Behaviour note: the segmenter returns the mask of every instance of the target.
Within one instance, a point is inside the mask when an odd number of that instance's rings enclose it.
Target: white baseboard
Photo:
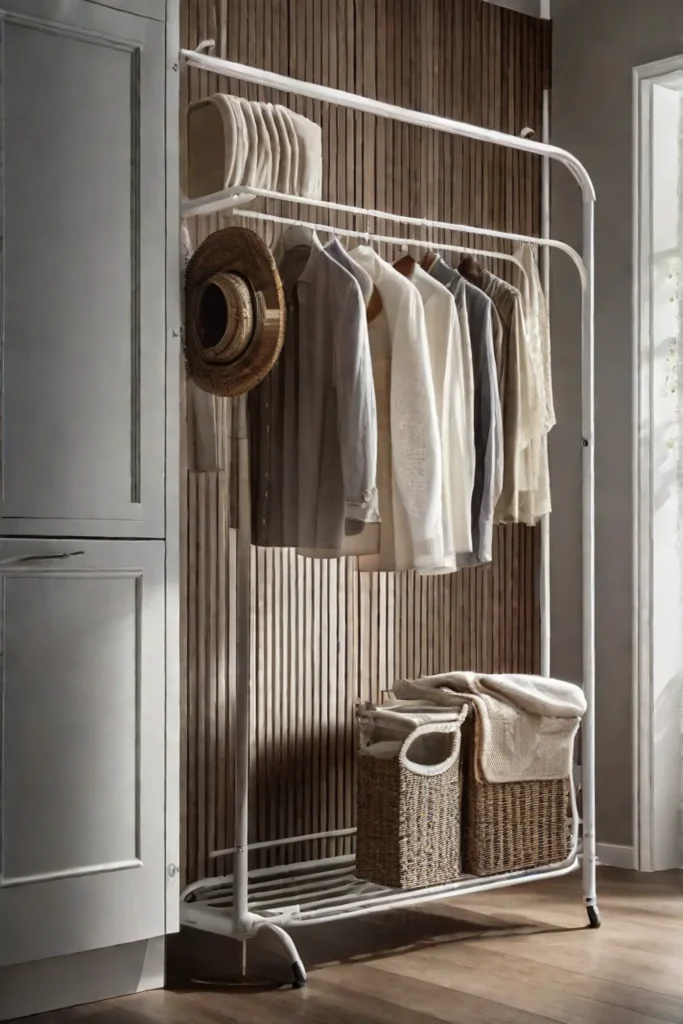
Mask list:
[[[636,857],[634,847],[622,845],[613,844],[597,843],[597,854],[600,865],[627,870],[636,870]]]
[[[163,987],[165,982],[165,937],[159,937],[144,941],[71,955],[0,968],[0,1022],[22,1017]]]

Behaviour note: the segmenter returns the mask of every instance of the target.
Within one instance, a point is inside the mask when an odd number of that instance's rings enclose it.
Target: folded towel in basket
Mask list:
[[[494,783],[567,778],[571,774],[575,737],[582,717],[586,710],[586,700],[579,686],[561,681],[526,675],[489,675],[466,672],[456,672],[396,682],[392,691],[398,699],[432,703],[438,706],[459,706],[464,701],[473,704],[478,721],[476,769],[487,782]]]

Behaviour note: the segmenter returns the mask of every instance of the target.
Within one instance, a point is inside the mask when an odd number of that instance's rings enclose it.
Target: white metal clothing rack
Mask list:
[[[205,54],[208,42],[195,51],[181,50],[185,64],[212,73],[382,117],[531,153],[561,163],[571,171],[583,193],[583,243],[581,255],[564,242],[483,228],[428,220],[250,188],[231,189],[182,204],[184,217],[234,209],[235,214],[299,224],[306,222],[238,209],[257,198],[296,203],[363,217],[366,224],[373,220],[387,220],[427,229],[532,243],[561,250],[571,257],[579,273],[582,299],[581,333],[582,393],[583,686],[588,708],[582,723],[582,842],[579,850],[579,820],[572,783],[573,822],[571,852],[564,863],[484,879],[467,877],[449,884],[409,891],[392,890],[360,881],[354,875],[354,857],[340,857],[249,871],[249,850],[354,834],[352,828],[249,845],[248,836],[250,703],[249,620],[250,522],[246,401],[239,402],[239,474],[237,646],[235,784],[235,846],[230,850],[214,852],[213,856],[233,854],[233,875],[199,880],[186,888],[181,897],[181,924],[232,937],[244,943],[264,927],[276,935],[291,966],[295,985],[304,985],[307,978],[296,947],[287,929],[325,922],[568,874],[582,863],[584,898],[591,928],[600,926],[596,887],[595,795],[594,408],[594,187],[584,166],[569,152],[529,138],[514,136],[291,78]],[[412,238],[405,239],[311,223],[313,228],[397,244],[422,245],[511,259],[507,254]],[[547,607],[541,625],[547,629]]]
[[[438,245],[434,240],[427,240],[399,237],[317,223],[295,218],[236,208],[230,211],[236,216],[247,219],[263,220],[284,225],[299,226],[315,231],[365,240],[392,244],[404,250],[411,246],[425,248],[434,248]],[[439,251],[454,252],[464,254],[471,253],[490,258],[500,259],[516,264],[521,273],[528,279],[526,270],[521,262],[515,256],[504,253],[455,245],[443,242],[438,244]]]
[[[222,211],[240,214],[240,207],[258,198],[305,205],[351,215],[359,215],[369,220],[377,219],[415,226],[421,228],[462,233],[524,243],[540,244],[566,253],[575,264],[583,280],[585,275],[584,263],[580,255],[569,244],[550,238],[539,238],[522,234],[449,222],[439,221],[371,209],[367,209],[325,200],[282,193],[249,186],[234,186],[208,196],[182,201],[181,210],[184,217],[206,215]],[[505,258],[505,253],[478,249],[467,246],[457,251],[475,253],[493,258]],[[329,225],[325,229],[344,234],[344,227]],[[271,214],[259,213],[259,219],[274,219]],[[369,230],[357,233],[363,237],[373,237]],[[395,244],[403,241],[393,236],[389,240]],[[431,240],[428,244],[438,246],[442,244]],[[410,244],[416,244],[418,240],[410,239]]]

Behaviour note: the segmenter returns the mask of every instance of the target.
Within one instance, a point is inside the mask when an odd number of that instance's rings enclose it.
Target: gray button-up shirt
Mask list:
[[[356,277],[323,248],[316,236],[296,228],[284,234],[275,252],[288,306],[287,330],[282,352],[274,370],[249,398],[254,542],[263,546],[294,546],[310,554],[337,556],[341,553],[345,517],[371,522],[378,519],[376,482],[377,440],[375,397],[364,299]]]
[[[478,565],[492,560],[492,531],[495,506],[499,495],[502,476],[502,422],[493,337],[493,318],[495,311],[492,300],[479,289],[468,282],[439,256],[428,271],[451,291],[457,303],[465,303],[468,318],[473,367],[474,405],[475,474],[472,496],[472,554],[458,555],[457,566]]]

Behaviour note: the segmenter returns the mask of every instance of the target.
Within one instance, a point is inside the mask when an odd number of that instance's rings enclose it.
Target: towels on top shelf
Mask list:
[[[312,198],[320,198],[322,188],[322,138],[320,126],[286,107],[218,93],[190,105],[188,110],[187,133],[188,170],[186,183],[188,197],[194,198],[216,192],[231,186],[246,185]]]
[[[491,783],[567,778],[571,774],[575,736],[587,705],[582,690],[573,684],[531,675],[488,675],[469,672],[453,672],[395,683],[393,693],[397,698],[442,707],[461,705],[465,701],[475,706],[480,732],[477,743],[477,767],[484,779]]]

